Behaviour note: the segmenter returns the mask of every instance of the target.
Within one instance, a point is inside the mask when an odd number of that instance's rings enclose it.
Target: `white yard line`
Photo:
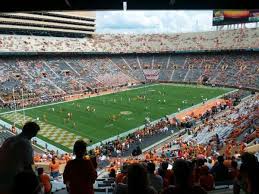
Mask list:
[[[29,110],[43,107],[56,105],[59,104],[68,103],[74,101],[82,100],[85,99],[89,99],[89,97],[89,96],[84,97],[79,99],[76,99],[64,101],[52,103],[36,106],[22,109],[16,110],[17,113],[18,112],[25,110]],[[160,85],[158,84],[152,84],[150,85],[137,87],[135,88],[128,88],[124,90],[116,92],[117,93],[125,92],[126,91],[135,90],[147,87],[155,86],[156,85]],[[92,96],[90,98],[99,97],[99,96],[103,96],[108,95],[113,93],[106,93],[104,94],[103,94]],[[11,113],[16,112],[14,111],[15,110],[1,113],[0,114],[1,115],[7,114]]]
[[[101,141],[103,143],[104,143],[115,140],[119,137],[125,137],[130,134],[133,133],[138,130],[144,128],[144,125],[142,125],[127,131],[115,136],[109,138]],[[176,112],[169,115],[166,115],[170,118],[172,118],[176,116],[176,115],[186,111],[190,110],[199,106],[203,105],[203,102],[202,102],[195,105],[182,110],[180,112]],[[218,96],[210,99],[206,101],[206,103],[210,102],[216,99],[218,99],[224,96],[225,95],[230,94],[238,90],[238,89],[231,91]],[[96,147],[101,145],[100,141],[99,143],[94,144],[88,147],[88,149],[92,149]],[[154,124],[160,121],[161,119],[165,117],[160,117],[162,118],[157,119],[151,122],[151,124]]]
[[[61,102],[57,102],[55,103],[37,106],[24,109],[25,110],[29,110],[32,109],[37,108],[54,105],[59,104],[66,103],[83,99],[87,98],[89,97],[85,97],[85,98]],[[144,125],[140,126],[139,126],[133,129],[132,129],[120,134],[119,137],[124,137],[131,133],[132,133],[144,127]],[[117,92],[115,93],[119,93],[131,90],[134,90],[155,86],[160,84],[152,84],[146,86],[146,85],[134,88],[128,88],[125,90]],[[174,117],[175,115],[188,110],[199,106],[202,105],[202,102],[191,107],[185,109],[179,112],[174,113],[167,116],[170,118]],[[238,90],[236,89],[219,96],[213,98],[207,101],[207,102],[211,101],[215,99],[221,98],[223,96],[234,92]],[[118,138],[118,135],[117,135],[110,138],[100,141],[101,142],[106,142],[114,140]],[[100,143],[96,143],[96,144],[89,146],[88,149],[91,149],[95,147],[100,145]],[[95,97],[107,95],[112,93],[107,93],[109,94],[105,94],[93,96],[90,98]],[[180,86],[180,84],[166,84],[164,85]],[[11,113],[15,111],[8,111],[10,112],[0,113],[0,115]],[[155,123],[159,121],[162,117],[158,119],[151,122],[151,123]],[[52,146],[63,152],[64,152],[63,150],[54,146]],[[46,142],[42,140],[39,140],[43,142],[43,145],[48,142]],[[197,86],[188,85],[190,87],[195,87]],[[209,88],[211,87],[204,86],[204,88]],[[24,110],[16,110],[18,111],[16,112],[22,111]],[[187,85],[184,85],[185,86],[187,87]],[[0,120],[0,121],[4,122],[1,120]],[[49,143],[48,143],[48,144],[52,145]],[[182,84],[181,86],[183,86]]]

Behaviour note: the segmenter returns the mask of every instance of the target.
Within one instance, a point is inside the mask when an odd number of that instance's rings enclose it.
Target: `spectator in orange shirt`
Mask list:
[[[65,168],[63,176],[64,182],[67,186],[67,190],[68,190],[70,194],[94,194],[94,192],[93,185],[97,177],[97,173],[93,164],[91,160],[89,159],[84,159],[84,157],[86,153],[86,144],[83,140],[79,140],[75,142],[74,147],[74,153],[77,157],[73,160],[68,161],[68,162]]]
[[[51,192],[52,184],[51,186],[50,178],[46,173],[45,175],[43,168],[38,168],[37,170],[40,182],[41,182],[44,187],[44,193],[46,194],[50,194]]]
[[[200,172],[200,186],[204,188],[206,191],[210,191],[213,190],[214,186],[214,177],[210,174],[209,173],[209,168],[206,166],[202,166]]]
[[[59,162],[56,161],[55,157],[53,157],[51,163],[49,165],[50,171],[50,175],[54,178],[58,177],[59,175],[60,177],[59,169],[60,167]]]
[[[126,184],[127,180],[125,179],[127,179],[128,165],[127,163],[124,163],[121,169],[121,172],[118,174],[117,174],[116,178],[116,182],[117,184],[122,183]]]
[[[237,167],[238,167],[238,163],[234,160],[231,161],[231,166],[229,174],[230,174],[230,177],[233,181],[234,179],[239,177],[239,171]]]

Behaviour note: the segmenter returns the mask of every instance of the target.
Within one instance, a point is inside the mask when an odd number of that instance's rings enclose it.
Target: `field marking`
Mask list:
[[[65,129],[63,129],[49,123],[43,122],[45,121],[38,120],[37,123],[39,124],[40,128],[39,135],[43,136],[43,137],[55,142],[72,150],[75,141],[81,139],[86,140],[84,141],[89,142],[89,138],[86,138],[86,135],[82,136],[75,133],[70,132]],[[3,118],[11,122],[15,121],[16,123],[17,124],[21,126],[24,124],[24,115],[20,113],[14,114],[8,113],[10,114],[7,114],[3,115]],[[30,121],[35,120],[35,119],[31,117],[26,115],[25,118],[26,121]]]
[[[121,137],[119,138],[125,137],[131,133],[133,133],[138,130],[144,128],[145,125],[142,125],[137,127],[124,132],[112,137],[102,140],[102,143],[104,143],[109,142],[115,140],[119,137]],[[170,119],[177,115],[181,113],[197,107],[202,105],[204,103],[202,102],[201,102],[197,104],[186,108],[178,112],[175,112],[169,115],[166,116],[170,118]],[[216,99],[218,99],[224,96],[232,93],[238,91],[238,89],[233,89],[233,90],[226,92],[225,93],[220,95],[207,100],[206,102],[208,102],[212,101]],[[89,150],[99,146],[102,144],[100,142],[98,142],[88,147]],[[155,120],[151,121],[151,124],[154,124],[160,121],[160,120],[165,117],[161,117]]]
[[[92,96],[89,98],[89,96],[84,97],[79,99],[67,100],[68,101],[55,102],[53,103],[40,105],[26,108],[22,109],[14,110],[0,113],[0,115],[2,115],[10,113],[18,112],[34,109],[43,107],[56,105],[59,104],[67,103],[81,100],[88,99],[96,97],[104,96],[107,95],[120,93],[133,90],[141,89],[146,87],[150,87],[155,86],[160,84],[152,84],[150,85],[137,87],[135,88],[128,88],[124,90],[115,92],[116,93],[110,92],[112,93],[108,93]]]
[[[42,136],[50,140],[54,141],[58,144],[62,145],[69,148],[70,149],[72,149],[71,141],[73,144],[75,140],[80,137],[74,132],[69,132],[68,130],[64,129],[65,132],[60,131],[60,128],[56,127],[52,124],[48,124],[48,123],[45,124],[41,121],[39,121],[39,124],[45,126],[44,128],[46,128],[49,130],[43,130],[42,132]],[[17,114],[10,114],[15,112],[16,111],[12,111],[1,113],[0,115],[4,115],[4,117],[9,114],[13,116],[12,120],[18,120],[19,122],[23,121],[23,114],[18,112],[24,111],[21,109],[21,110],[17,110]],[[47,104],[34,107],[30,107],[25,109],[24,110],[34,109],[47,106],[52,106],[58,104],[73,102],[74,101],[87,99],[90,97],[85,97],[83,98],[60,102],[53,103],[51,104]],[[140,87],[132,88],[128,88],[125,90],[115,92],[117,93],[128,92],[126,91],[141,89],[156,86],[161,84],[152,84],[150,85],[145,85]],[[174,86],[179,86],[184,87],[182,86],[193,88],[198,88],[197,86],[191,85],[181,85],[172,83],[170,84],[165,84],[163,85]],[[123,136],[123,134],[129,133],[136,128],[134,128],[120,134],[120,136]],[[114,93],[108,93],[106,94],[105,94],[93,96],[90,98],[101,96],[113,94]],[[221,96],[223,96],[229,93],[236,91],[231,89],[231,91],[227,92],[226,92],[222,95]],[[31,117],[27,116],[24,118],[28,118],[25,120],[36,120]],[[199,87],[202,88],[206,88],[211,89],[211,87],[204,86],[206,87]],[[100,143],[101,140],[102,142],[107,140],[108,139],[102,140],[97,139]],[[19,115],[20,118],[16,119],[17,115]],[[221,97],[219,96],[218,96],[213,98],[213,99]],[[152,122],[155,122],[163,117],[160,118]],[[130,118],[126,120],[131,120],[134,118]],[[88,136],[82,133],[84,137]],[[115,136],[110,138],[118,137],[118,135]],[[227,87],[223,89],[227,90]],[[191,107],[190,107],[186,109],[193,108]],[[178,112],[174,113],[172,114],[178,114],[176,113]],[[90,137],[92,139],[96,139],[94,138]],[[138,129],[142,126],[139,126]],[[217,89],[221,89],[223,88],[219,88]],[[196,106],[199,105],[198,103]],[[183,111],[186,110],[185,108]],[[6,119],[9,120],[10,122],[10,119]],[[78,131],[75,132],[79,133]],[[213,88],[216,89],[218,88]]]

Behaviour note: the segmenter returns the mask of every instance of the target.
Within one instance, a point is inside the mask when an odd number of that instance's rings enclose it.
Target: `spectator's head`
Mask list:
[[[200,175],[204,175],[207,176],[209,172],[209,168],[206,166],[202,166],[200,171]]]
[[[39,168],[37,169],[38,175],[42,175],[44,171],[44,169],[43,168]]]
[[[180,159],[178,160],[176,160],[174,164],[173,169],[175,175],[175,179],[176,185],[180,186],[181,187],[188,186],[192,184],[192,166],[190,162]]]
[[[39,125],[37,123],[33,122],[29,122],[25,123],[25,124],[22,129],[22,134],[26,136],[28,139],[32,139],[30,138],[35,137],[40,129]]]
[[[219,156],[218,155],[217,160],[219,164],[223,164],[224,162],[224,157],[223,156]]]
[[[128,163],[123,163],[122,167],[121,168],[121,173],[125,174],[128,173]]]
[[[242,154],[241,158],[242,162],[242,165],[245,166],[250,167],[256,165],[257,161],[256,157],[254,155],[247,152],[243,153],[245,154]]]
[[[14,179],[13,194],[39,194],[43,193],[42,191],[42,187],[36,175],[31,171],[25,171],[16,175]]]
[[[143,165],[138,163],[133,163],[135,164],[131,164],[128,169],[128,193],[131,194],[140,194],[145,193],[145,189],[147,188],[148,184],[147,171]]]
[[[111,178],[115,178],[116,176],[116,172],[114,168],[113,167],[110,171],[109,176]]]
[[[81,140],[77,140],[74,145],[73,150],[73,151],[77,158],[83,158],[83,157],[86,153],[86,147],[87,145],[85,141]]]
[[[204,159],[198,159],[197,161],[197,165],[198,167],[203,166],[205,162]]]
[[[163,163],[162,161],[161,167],[163,170],[167,170],[168,168],[168,164],[169,166],[168,162],[164,161]]]
[[[150,162],[150,163],[147,164],[147,169],[148,173],[153,174],[154,174],[155,170],[155,164]]]

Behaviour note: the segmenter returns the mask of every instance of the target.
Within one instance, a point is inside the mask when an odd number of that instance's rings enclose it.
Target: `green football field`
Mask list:
[[[151,121],[158,119],[166,115],[169,115],[178,111],[178,108],[183,109],[202,102],[205,98],[210,99],[231,91],[231,89],[189,86],[171,85],[166,85],[161,84],[157,85],[152,85],[145,87],[136,88],[126,91],[68,102],[51,105],[36,107],[23,111],[1,114],[0,118],[11,123],[16,122],[16,125],[21,126],[26,120],[36,120],[41,126],[39,137],[57,146],[66,150],[71,150],[72,146],[76,139],[84,138],[86,140],[90,140],[94,143],[117,135],[144,124],[145,118],[149,117]],[[68,113],[72,113],[71,119],[68,118]]]

